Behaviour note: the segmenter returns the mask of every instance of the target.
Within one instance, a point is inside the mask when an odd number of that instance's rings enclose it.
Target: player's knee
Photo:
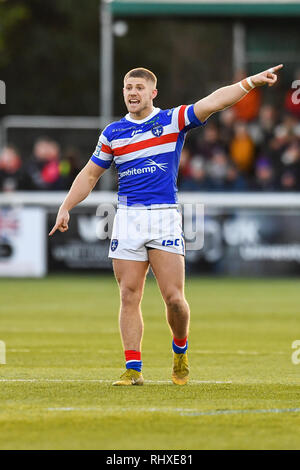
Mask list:
[[[175,312],[182,312],[188,309],[187,303],[186,302],[182,294],[180,293],[175,292],[167,295],[165,299],[165,302],[168,309],[171,310]]]
[[[142,292],[138,289],[134,287],[128,286],[122,286],[120,290],[120,292],[121,302],[123,306],[130,305],[137,305],[141,302]]]

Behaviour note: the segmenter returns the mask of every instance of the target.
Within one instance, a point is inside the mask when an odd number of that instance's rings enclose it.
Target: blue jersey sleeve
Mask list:
[[[203,122],[200,121],[196,116],[194,110],[194,104],[189,106],[188,107],[186,113],[187,117],[186,121],[188,121],[188,124],[185,126],[184,131],[186,132],[191,129],[201,126],[205,125],[207,121]]]
[[[104,168],[109,168],[112,162],[113,158],[113,153],[110,142],[109,141],[106,134],[106,128],[101,134],[98,141],[96,148],[91,158],[91,162],[92,161],[99,166],[103,167]]]

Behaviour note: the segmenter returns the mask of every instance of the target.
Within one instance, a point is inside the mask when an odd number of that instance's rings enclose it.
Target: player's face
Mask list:
[[[124,95],[124,100],[129,113],[134,114],[138,116],[148,111],[151,112],[153,105],[153,99],[157,96],[157,91],[154,87],[153,82],[137,77],[128,77],[124,83],[123,93]]]

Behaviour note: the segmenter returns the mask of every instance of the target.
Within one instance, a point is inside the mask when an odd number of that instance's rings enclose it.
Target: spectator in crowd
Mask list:
[[[219,131],[216,123],[213,118],[210,123],[209,120],[203,129],[202,135],[199,132],[199,139],[196,140],[196,152],[206,158],[210,158],[214,150],[222,145],[220,138]]]
[[[254,191],[275,191],[276,187],[275,176],[271,161],[267,158],[262,156],[257,160],[255,170],[255,179],[253,187]]]
[[[237,120],[242,120],[240,121],[248,122],[252,121],[257,118],[261,104],[261,93],[262,93],[260,88],[256,87],[241,100],[234,105],[233,108]],[[233,82],[234,83],[238,82],[247,77],[247,73],[244,71],[238,71],[235,75]]]
[[[278,175],[287,168],[286,167],[295,163],[296,171],[299,164],[298,159],[299,147],[298,126],[298,121],[293,115],[285,115],[280,123],[274,128],[274,136],[269,145],[269,153],[272,158],[273,164]]]
[[[274,106],[270,104],[264,104],[260,109],[258,119],[254,122],[250,123],[248,127],[251,137],[253,141],[256,145],[260,145],[264,147],[268,145],[273,136],[274,129],[277,123],[277,114],[276,110]]]
[[[297,187],[300,180],[300,139],[294,138],[285,149],[281,154],[279,174],[281,175],[280,180],[281,181],[280,188],[285,190],[291,186]],[[294,182],[292,185],[292,178]],[[291,175],[293,176],[291,179]]]
[[[22,161],[18,151],[13,145],[8,145],[3,148],[0,154],[0,191],[5,192],[9,192],[17,190],[21,188],[22,184],[22,176],[23,178],[22,169]]]
[[[295,170],[298,170],[300,161],[300,151],[299,140],[296,138],[294,138],[282,153],[281,158],[281,163],[285,166],[294,167]]]
[[[276,124],[277,120],[277,115],[276,110],[274,106],[270,104],[267,104],[262,106],[259,113],[259,117],[258,122],[262,132],[262,142],[268,143],[270,139],[272,136],[273,130]]]
[[[228,163],[227,157],[225,153],[222,148],[217,148],[219,149],[215,149],[211,158],[207,164],[207,172],[211,182],[211,189],[214,191],[224,191],[226,188],[227,179]]]
[[[238,169],[242,172],[250,172],[253,166],[254,160],[255,151],[254,144],[250,136],[245,123],[238,121],[234,127],[234,136],[230,144],[230,155],[232,160]]]
[[[226,178],[226,190],[230,192],[236,192],[245,191],[249,189],[247,182],[243,175],[239,172],[233,163],[229,162],[228,164]]]
[[[230,144],[231,140],[232,141],[234,134],[234,125],[236,121],[235,114],[235,113],[232,107],[230,107],[219,113],[220,129],[219,133],[221,142],[228,151]]]
[[[299,180],[293,172],[289,170],[287,170],[282,173],[280,177],[279,188],[281,191],[290,192],[299,191],[300,187],[299,186]]]
[[[75,178],[81,169],[80,153],[76,147],[72,147],[70,146],[63,152],[61,160],[59,164],[59,169],[62,182],[63,189],[69,189]]]
[[[285,114],[282,118],[281,122],[279,122],[277,126],[275,126],[273,134],[274,134],[274,141],[276,149],[281,149],[291,141],[295,137],[300,137],[299,126],[299,122],[295,116],[290,114]]]
[[[216,149],[207,165],[207,173],[210,183],[209,190],[214,191],[242,191],[246,189],[246,183],[243,177],[237,170],[234,164],[231,162],[226,153],[222,148],[218,148],[220,149]]]
[[[182,151],[179,164],[178,185],[180,186],[182,181],[188,180],[191,176],[191,167],[190,163],[192,158],[192,154],[188,147],[184,146],[182,150]]]
[[[34,144],[32,157],[26,167],[25,189],[42,190],[59,190],[63,189],[63,182],[60,173],[59,163],[60,155],[60,148],[57,142],[47,137],[40,137]]]
[[[182,179],[179,186],[180,190],[185,191],[208,191],[210,188],[210,182],[206,172],[205,163],[205,158],[199,155],[195,155],[192,159],[188,161],[188,165],[185,169],[185,174]]]

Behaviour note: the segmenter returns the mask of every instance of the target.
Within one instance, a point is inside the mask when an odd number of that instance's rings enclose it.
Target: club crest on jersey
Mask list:
[[[152,128],[152,132],[154,136],[159,137],[162,135],[163,131],[163,126],[161,125],[157,125]]]
[[[117,239],[113,239],[111,242],[111,251],[115,251],[117,249],[118,245],[118,241]]]

